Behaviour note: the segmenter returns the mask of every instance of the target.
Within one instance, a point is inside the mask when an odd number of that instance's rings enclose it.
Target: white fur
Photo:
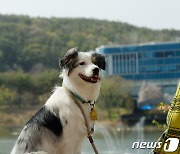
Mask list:
[[[100,82],[94,83],[89,83],[83,80],[79,77],[79,73],[89,77],[92,76],[92,72],[93,68],[98,67],[92,63],[91,60],[91,53],[88,53],[80,52],[78,56],[79,61],[77,62],[79,63],[83,61],[86,65],[76,67],[70,74],[68,77],[68,71],[67,73],[64,69],[61,76],[63,79],[62,87],[57,87],[52,95],[49,99],[46,104],[50,109],[56,107],[56,108],[60,108],[60,115],[59,115],[61,120],[65,118],[68,122],[68,124],[64,130],[63,135],[63,139],[59,146],[60,154],[80,154],[81,152],[81,146],[84,139],[87,135],[87,127],[86,129],[84,118],[79,108],[75,103],[73,100],[69,91],[70,90],[74,92],[80,96],[86,101],[91,100],[96,100],[99,94],[100,88]],[[92,122],[90,118],[90,108],[89,104],[83,104],[79,102],[82,106],[85,112],[88,119],[90,126],[92,126]]]
[[[91,53],[87,52],[89,53],[80,52],[78,57],[79,59],[78,63],[83,62],[81,61],[85,62],[85,66],[80,66],[76,68],[71,72],[70,76],[68,76],[66,70],[63,71],[61,77],[62,75],[63,81],[63,86],[66,87],[72,91],[76,93],[80,96],[87,101],[90,100],[96,100],[99,94],[100,88],[100,82],[94,83],[90,83],[86,82],[79,77],[79,73],[83,74],[84,75],[89,77],[92,76],[92,72],[93,68],[96,68],[97,66],[91,62]]]
[[[46,139],[44,139],[43,146],[46,152],[36,152],[33,154],[43,154],[50,150],[50,152],[46,154],[81,154],[81,146],[83,142],[87,135],[87,130],[82,112],[81,111],[74,101],[72,97],[73,97],[70,91],[74,92],[80,96],[86,101],[91,100],[96,100],[99,94],[100,88],[100,80],[96,83],[91,83],[87,82],[80,78],[79,73],[80,73],[90,78],[93,74],[92,70],[98,66],[92,63],[91,58],[92,53],[88,53],[80,52],[78,55],[78,59],[77,64],[78,66],[73,69],[69,75],[66,69],[63,70],[61,76],[63,79],[62,87],[56,87],[52,95],[47,101],[45,105],[54,113],[53,109],[59,109],[59,116],[61,120],[63,127],[63,133],[61,138],[54,144],[49,144],[49,141]],[[90,105],[86,103],[84,104],[78,100],[86,114],[88,120],[89,126],[92,126],[92,121],[90,117]],[[16,151],[16,144],[15,146],[11,154],[18,154],[14,151]],[[85,62],[85,65],[78,65],[81,62]]]

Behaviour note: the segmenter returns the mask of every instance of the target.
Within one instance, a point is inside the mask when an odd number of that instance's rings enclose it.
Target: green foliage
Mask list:
[[[16,88],[18,92],[21,92],[25,90],[29,90],[33,87],[31,87],[32,85],[30,76],[26,73],[20,72],[16,72],[10,71],[12,72],[8,72],[0,73],[0,85],[4,84],[9,87],[14,88]]]
[[[31,71],[34,66],[40,63],[46,68],[58,68],[58,63],[59,57],[63,56],[66,51],[74,46],[78,46],[81,51],[94,50],[97,46],[106,45],[129,44],[146,42],[153,41],[174,41],[180,35],[180,31],[170,30],[152,30],[145,28],[138,28],[134,26],[125,23],[115,22],[110,22],[103,20],[88,19],[78,18],[77,19],[73,18],[31,18],[27,16],[4,15],[0,15],[0,71],[15,70]]]
[[[123,79],[118,76],[112,76],[107,78],[102,82],[101,91],[98,101],[99,102],[98,106],[100,107],[108,110],[109,118],[110,120],[112,117],[112,108],[117,108],[118,115],[120,114],[119,112],[119,108],[122,107],[129,109],[132,109],[133,103],[132,97],[129,95],[132,84],[131,82]]]
[[[12,105],[13,101],[15,100],[15,96],[12,90],[7,87],[4,85],[3,84],[0,88],[0,105]]]
[[[100,102],[100,106],[108,108],[114,106],[118,107],[119,106],[124,106],[124,103],[122,102],[126,101],[124,100],[129,101],[127,98],[131,96],[129,94],[132,84],[131,82],[123,79],[118,76],[110,76],[112,77],[107,77],[102,83],[101,89],[101,93],[99,98]]]
[[[0,105],[16,105],[20,107],[23,106],[29,106],[40,103],[45,103],[46,100],[45,101],[44,97],[46,93],[46,99],[49,97],[50,91],[52,91],[54,86],[60,84],[61,80],[59,78],[58,80],[59,73],[57,70],[51,69],[37,74],[33,74],[21,72],[12,72],[14,71],[8,72],[0,73],[0,85],[2,85],[0,88]]]
[[[55,86],[60,84],[61,82],[62,81],[58,78],[59,76],[59,72],[57,70],[51,69],[52,70],[47,70],[43,72],[33,76],[32,78],[33,82],[33,93],[36,94],[43,94],[43,93],[52,91],[52,88]]]
[[[140,28],[124,23],[101,20],[77,18],[31,18],[27,16],[4,15],[0,15],[0,92],[0,104],[8,104],[17,105],[20,107],[24,105],[33,105],[39,103],[43,103],[48,98],[49,93],[56,84],[60,84],[61,80],[58,79],[59,73],[56,69],[58,69],[59,58],[63,56],[67,50],[77,45],[81,51],[93,50],[97,47],[103,45],[132,44],[153,41],[173,41],[180,35],[180,31],[170,30],[152,30],[145,28]],[[131,109],[132,103],[132,99],[129,94],[129,90],[131,86],[131,83],[118,77],[110,77],[103,81],[101,93],[99,100],[99,106],[108,109],[109,115],[110,116],[115,107],[119,115],[119,107]]]

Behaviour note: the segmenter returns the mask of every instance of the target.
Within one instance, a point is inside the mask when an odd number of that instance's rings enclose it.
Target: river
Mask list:
[[[149,142],[155,142],[160,136],[162,132],[160,131],[145,131],[141,129],[131,129],[128,131],[122,130],[118,130],[114,128],[111,128],[110,130],[103,127],[99,127],[94,135],[94,140],[98,149],[100,154],[147,154],[152,150],[148,149],[132,149],[132,146],[133,142],[139,141],[140,142],[144,141]],[[10,136],[6,136],[0,137],[0,154],[9,154],[17,138],[17,136],[16,136],[8,135]],[[86,139],[83,145],[83,150],[82,154],[93,154],[93,151],[91,146],[88,140]]]

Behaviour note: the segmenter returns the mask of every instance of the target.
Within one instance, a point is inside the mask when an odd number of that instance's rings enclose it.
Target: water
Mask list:
[[[136,149],[132,149],[132,146],[133,142],[138,141],[150,141],[148,142],[156,141],[160,136],[162,132],[156,131],[144,131],[141,126],[143,125],[136,126],[130,130],[126,131],[122,129],[120,130],[116,128],[111,128],[107,130],[107,129],[100,125],[98,125],[95,133],[93,136],[96,146],[99,151],[100,154],[147,154],[152,150],[146,149],[140,149],[142,150]],[[10,136],[6,137],[0,137],[0,154],[9,154],[16,140],[17,136]],[[83,145],[83,150],[82,154],[93,154],[93,150],[87,138]]]
[[[146,118],[147,117],[142,116],[144,117],[141,117],[139,121],[138,121],[134,127],[135,132],[137,132],[137,134],[136,141],[141,142],[145,141],[144,140],[144,133],[145,135],[144,130],[144,125]],[[136,148],[136,153],[139,154],[143,154],[144,151],[137,149]]]
[[[98,149],[100,154],[150,154],[148,153],[152,150],[148,149],[132,149],[133,142],[140,141],[145,141],[150,142],[157,141],[159,137],[160,137],[162,132],[156,131],[151,131],[141,132],[141,135],[136,129],[128,130],[130,131],[121,130],[123,131],[118,131],[115,129],[113,130],[116,132],[111,131],[110,136],[111,134],[111,139],[103,138],[107,136],[99,135],[98,131],[94,136],[94,138],[96,145],[97,149]],[[83,147],[83,154],[93,154],[93,152],[89,142],[86,140]],[[112,143],[108,144],[110,140],[111,142]],[[140,135],[140,140],[139,138]],[[106,141],[107,140],[109,141]]]
[[[0,138],[0,154],[9,154],[12,148],[13,147],[17,137],[13,136],[3,137],[5,136],[1,137]]]

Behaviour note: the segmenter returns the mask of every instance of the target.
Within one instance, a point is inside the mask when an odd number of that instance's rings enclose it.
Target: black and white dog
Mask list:
[[[95,101],[99,95],[101,75],[100,74],[101,70],[105,70],[105,57],[100,54],[92,52],[77,52],[76,47],[68,51],[64,58],[60,60],[60,67],[63,68],[62,71],[61,76],[63,79],[62,87],[56,87],[53,93],[42,108],[31,118],[23,129],[19,136],[11,153],[12,154],[81,154],[81,147],[83,140],[87,135],[87,129],[85,125],[85,121],[82,113],[80,109],[75,102],[74,99],[76,99],[82,107],[85,113],[88,120],[89,125],[92,126],[92,121],[90,117],[90,107],[88,103],[83,103],[82,100],[85,102]],[[72,94],[76,94],[80,99],[74,98],[76,97]]]

